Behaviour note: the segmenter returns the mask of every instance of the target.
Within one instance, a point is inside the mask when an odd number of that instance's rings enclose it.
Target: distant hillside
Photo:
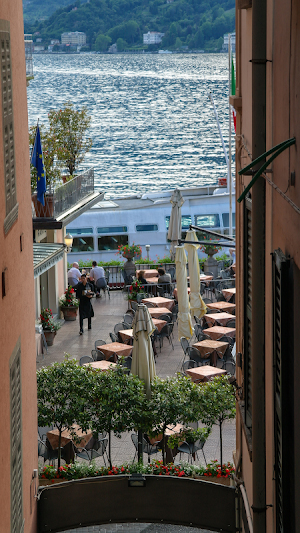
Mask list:
[[[223,33],[234,31],[235,23],[235,0],[88,0],[84,3],[79,0],[74,4],[64,7],[65,0],[31,0],[31,4],[24,5],[25,33],[39,32],[41,37],[47,42],[52,38],[60,39],[62,33],[66,31],[81,31],[87,33],[87,40],[91,49],[105,51],[111,43],[117,42],[119,50],[126,49],[143,48],[143,33],[150,31],[160,32],[166,34],[158,48],[178,49],[185,47],[192,49],[217,49],[221,48]],[[58,1],[61,7],[46,20],[28,23],[29,9],[36,2],[38,6],[35,13],[51,9]]]

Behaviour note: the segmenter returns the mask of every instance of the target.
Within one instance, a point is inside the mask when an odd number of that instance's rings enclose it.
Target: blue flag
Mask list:
[[[37,199],[43,206],[45,205],[44,198],[44,194],[46,191],[46,175],[44,165],[40,134],[39,125],[37,125],[36,135],[34,144],[31,156],[31,163],[37,170]]]

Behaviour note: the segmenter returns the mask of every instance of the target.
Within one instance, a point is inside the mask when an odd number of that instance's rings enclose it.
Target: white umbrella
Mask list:
[[[156,375],[154,357],[151,339],[151,335],[155,329],[152,319],[146,306],[142,304],[143,305],[138,305],[138,310],[137,310],[132,323],[134,343],[133,344],[132,358],[131,373],[137,375],[145,384],[145,389],[146,395],[150,400],[151,394],[151,389],[150,385],[151,381]]]
[[[187,250],[188,254],[189,273],[190,283],[190,303],[191,315],[200,318],[206,313],[206,306],[201,297],[200,292],[200,272],[198,256],[197,251],[200,245],[195,243],[196,244],[184,244],[184,248]],[[186,241],[198,241],[195,230],[188,230],[186,236]]]
[[[182,337],[191,338],[193,334],[193,329],[190,312],[190,308],[187,287],[187,276],[186,263],[187,263],[185,251],[183,246],[177,246],[175,259],[176,267],[177,295],[178,301],[178,335],[179,339]]]
[[[171,242],[171,248],[170,253],[172,259],[175,254],[174,248],[178,244],[178,240],[181,238],[181,207],[184,202],[184,200],[179,189],[175,189],[170,200],[172,207],[169,226],[168,233],[168,238]]]

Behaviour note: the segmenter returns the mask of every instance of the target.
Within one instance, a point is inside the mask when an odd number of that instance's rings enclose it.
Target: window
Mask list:
[[[252,427],[252,338],[251,340],[252,332],[252,229],[251,225],[252,217],[252,200],[246,197],[244,211],[244,292],[244,365],[244,385],[245,407],[245,421],[246,425],[250,430]]]
[[[136,225],[136,230],[137,232],[150,231],[158,231],[158,225],[156,224],[145,224],[141,225]]]
[[[21,356],[20,341],[19,341],[12,355],[10,365],[10,404],[11,436],[11,533],[18,533],[22,530],[23,522],[22,487],[22,415],[21,408],[22,404],[21,393]]]
[[[94,239],[91,235],[90,237],[76,237],[73,239],[73,243],[71,251],[71,253],[80,252],[85,252],[94,251]]]
[[[106,233],[104,234],[111,233],[122,233],[123,231],[125,234],[128,230],[127,226],[114,226],[110,227],[98,227],[97,230],[98,233]]]
[[[192,219],[190,215],[182,215],[181,220],[182,229],[184,230],[188,230],[190,225],[192,224]],[[166,229],[169,229],[170,217],[171,216],[167,216],[165,219],[166,225]]]
[[[229,227],[229,213],[223,213],[222,216],[223,221],[223,225],[225,228]],[[232,213],[232,226],[235,227],[235,213]]]
[[[128,243],[128,235],[115,235],[113,236],[103,236],[98,238],[98,250],[101,251],[112,251],[117,250],[119,245],[127,245]]]
[[[90,227],[86,228],[73,228],[67,227],[66,229],[66,233],[70,233],[72,236],[77,235],[82,235],[93,234],[93,228]]]
[[[220,227],[220,219],[218,214],[206,214],[204,215],[195,215],[195,225],[199,227],[208,228],[216,228]]]
[[[18,207],[16,195],[15,164],[14,141],[13,103],[12,90],[11,60],[10,53],[10,30],[8,21],[0,20],[0,36],[1,58],[1,78],[2,110],[3,140],[4,162],[4,169],[6,213],[6,217],[4,221],[4,230],[6,235],[18,217]]]

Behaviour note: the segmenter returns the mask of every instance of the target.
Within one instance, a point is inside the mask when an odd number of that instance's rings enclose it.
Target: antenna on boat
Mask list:
[[[221,129],[218,117],[218,115],[213,98],[211,91],[209,91],[208,94],[208,96],[212,104],[216,120],[220,136],[222,144],[226,162],[228,170],[228,176],[229,174],[229,161],[228,156],[225,145]],[[227,191],[228,189],[228,181],[227,183]]]

